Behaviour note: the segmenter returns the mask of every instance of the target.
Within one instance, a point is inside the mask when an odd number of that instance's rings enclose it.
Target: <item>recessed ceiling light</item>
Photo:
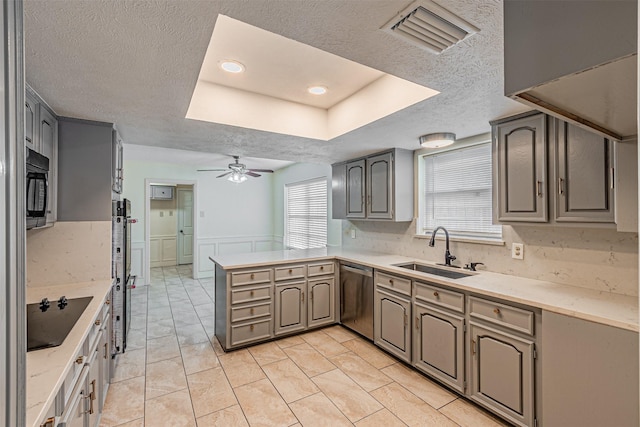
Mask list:
[[[312,86],[307,89],[307,90],[310,94],[317,95],[322,95],[326,93],[327,92],[327,88],[323,86]]]
[[[220,66],[224,71],[232,73],[240,73],[244,71],[245,69],[244,65],[236,61],[230,60],[226,60],[222,62],[221,62]]]
[[[422,147],[429,148],[439,148],[448,146],[454,143],[456,139],[455,133],[433,133],[421,136],[420,136],[419,140]]]

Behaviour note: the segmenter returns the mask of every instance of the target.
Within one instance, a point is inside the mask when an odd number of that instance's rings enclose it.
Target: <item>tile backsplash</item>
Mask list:
[[[27,231],[27,286],[32,287],[57,285],[107,279],[111,278],[111,238],[112,228],[111,221],[87,222],[57,222],[51,227],[40,229],[35,229]]]
[[[577,286],[602,291],[638,296],[638,233],[620,233],[610,229],[528,226],[503,226],[503,238],[505,245],[499,246],[451,241],[451,252],[458,259],[453,263],[461,266],[470,262],[483,262],[485,266],[481,268],[494,272]],[[365,248],[371,250],[396,254],[434,262],[444,262],[445,242],[437,239],[434,248],[428,247],[428,239],[415,237],[415,223],[387,223],[379,221],[343,221],[343,246],[349,248]],[[524,260],[511,259],[511,244],[524,243]],[[351,230],[356,230],[356,239],[351,238]]]

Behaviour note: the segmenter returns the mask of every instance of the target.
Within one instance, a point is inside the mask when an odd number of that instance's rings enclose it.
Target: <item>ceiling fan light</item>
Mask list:
[[[439,148],[448,146],[453,144],[456,139],[456,135],[453,133],[440,132],[442,133],[433,133],[420,136],[419,139],[420,145],[425,148]]]
[[[247,176],[245,174],[238,172],[234,172],[227,178],[229,182],[237,183],[241,183],[247,180]]]

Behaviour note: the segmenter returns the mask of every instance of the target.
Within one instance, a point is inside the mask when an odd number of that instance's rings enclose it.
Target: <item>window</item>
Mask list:
[[[423,156],[420,160],[422,173],[421,180],[420,209],[420,220],[417,231],[421,234],[428,233],[438,226],[443,226],[454,236],[460,238],[491,240],[502,240],[502,226],[492,224],[492,172],[491,143],[482,144]]]
[[[327,180],[323,178],[297,183],[287,184],[285,188],[285,245],[290,248],[303,249],[326,246],[327,242]]]

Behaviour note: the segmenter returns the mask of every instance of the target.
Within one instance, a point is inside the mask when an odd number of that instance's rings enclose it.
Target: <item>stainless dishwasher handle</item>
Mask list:
[[[373,275],[372,271],[368,270],[361,269],[349,266],[343,265],[339,268],[342,270],[350,272],[369,277],[373,277]]]

